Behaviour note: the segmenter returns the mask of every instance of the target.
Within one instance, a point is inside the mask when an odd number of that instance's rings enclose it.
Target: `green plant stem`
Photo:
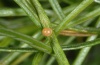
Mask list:
[[[37,0],[34,0],[32,1],[39,15],[40,21],[43,27],[46,28],[50,28],[50,24],[49,20],[45,14],[44,16],[45,13],[41,7],[41,6]],[[32,65],[39,65],[40,61],[41,61],[44,54],[43,52],[40,52],[36,54],[33,59]]]
[[[54,55],[56,59],[57,60],[59,65],[69,65],[69,63],[64,53],[57,40],[55,35],[52,36],[52,40],[53,42],[51,43],[55,43],[51,45],[53,49],[54,53]]]
[[[69,46],[69,45],[67,45],[68,44],[71,43],[76,37],[70,37],[63,44],[66,45],[66,48],[67,48],[67,46]],[[95,19],[89,20],[89,21],[84,23],[83,26],[88,26],[91,23],[91,21],[93,21]],[[48,61],[49,64],[52,64],[54,62],[54,58],[53,59],[52,58]],[[80,45],[81,43],[79,43]],[[79,46],[77,46],[78,48]],[[73,50],[75,50],[75,48]],[[77,43],[75,44],[76,45]],[[82,47],[79,47],[82,48]],[[72,46],[70,45],[70,46]],[[73,46],[74,47],[74,45]],[[70,48],[72,48],[70,47]],[[83,46],[84,47],[84,46]],[[63,48],[64,49],[64,48]],[[77,49],[77,48],[76,48]],[[67,50],[67,49],[66,50]]]
[[[85,0],[79,4],[67,17],[65,17],[62,23],[58,25],[56,29],[55,30],[57,34],[62,30],[65,29],[66,25],[72,20],[81,12],[95,0]]]
[[[60,20],[62,21],[65,17],[65,16],[57,0],[49,0],[50,3],[53,9],[57,15]],[[48,60],[47,65],[51,65],[52,63],[55,59],[54,57],[51,57],[49,61]],[[66,9],[68,9],[63,11],[66,13],[66,10],[68,14],[68,11],[72,10],[67,8]],[[72,7],[71,6],[71,8],[72,8]]]
[[[52,47],[54,52],[54,57],[55,55],[57,62],[58,60],[59,65],[69,65],[68,60],[67,60],[65,55],[59,44],[59,43],[54,33],[54,31],[50,37],[51,37],[52,44],[50,45],[54,45],[50,47]],[[50,24],[51,25],[49,20],[44,11],[42,7],[38,1],[39,0],[33,0],[33,2],[35,6],[35,7],[37,10],[39,14],[39,17],[41,21],[42,26],[48,28],[50,28]],[[58,53],[59,53],[59,54],[58,55]],[[36,65],[37,65],[37,64],[36,63]]]

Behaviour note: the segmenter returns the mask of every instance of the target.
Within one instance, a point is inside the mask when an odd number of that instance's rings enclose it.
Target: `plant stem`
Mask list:
[[[50,35],[52,43],[51,46],[52,47],[54,52],[54,57],[55,55],[57,62],[58,60],[59,65],[69,65],[68,60],[67,60],[65,55],[61,47],[60,46],[58,41],[56,37],[54,31],[51,36]],[[39,0],[33,0],[33,2],[35,6],[35,8],[36,8],[39,15],[39,17],[41,21],[42,26],[47,28],[51,28],[50,24],[51,26],[51,24],[49,20],[42,7],[38,1]],[[49,41],[50,41],[50,40],[49,39]]]

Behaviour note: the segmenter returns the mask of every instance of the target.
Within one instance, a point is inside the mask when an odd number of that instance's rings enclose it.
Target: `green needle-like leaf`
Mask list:
[[[11,37],[24,42],[31,46],[32,47],[41,51],[46,52],[50,54],[51,52],[51,48],[48,46],[39,41],[35,40],[35,39],[23,34],[7,29],[3,28],[0,28],[0,35],[3,35]]]
[[[66,25],[72,20],[81,12],[95,0],[82,0],[84,1],[79,4],[81,5],[79,5],[66,17],[65,18],[63,21],[62,23],[61,21],[61,25],[60,23],[55,30],[57,34],[62,30],[65,29]]]
[[[37,16],[35,10],[34,12],[34,7],[30,4],[28,0],[14,0],[26,13],[35,24],[39,27],[41,27],[41,23],[40,25],[39,20]]]

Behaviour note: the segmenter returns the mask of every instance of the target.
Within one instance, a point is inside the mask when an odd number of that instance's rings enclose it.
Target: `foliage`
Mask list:
[[[98,65],[100,64],[99,59],[100,56],[98,55],[100,54],[98,49],[100,49],[98,44],[100,44],[99,31],[100,33],[100,1],[98,0],[8,0],[6,1],[0,0],[0,65],[88,65]],[[42,31],[45,28],[50,29],[52,32],[50,36],[43,36]]]

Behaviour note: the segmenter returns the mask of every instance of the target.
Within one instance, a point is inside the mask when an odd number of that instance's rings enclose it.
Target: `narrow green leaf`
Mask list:
[[[96,40],[84,42],[83,43],[79,43],[71,45],[63,46],[65,45],[62,46],[63,50],[74,50],[83,48],[88,47],[94,46],[95,45],[100,44],[100,38],[97,38]]]
[[[82,0],[84,1],[80,3],[70,14],[66,17],[65,18],[62,23],[61,21],[61,25],[60,23],[55,30],[57,34],[62,30],[65,29],[66,25],[72,20],[81,12],[95,0]]]
[[[34,12],[34,7],[30,4],[28,0],[14,0],[26,13],[35,24],[39,27],[41,27],[41,24],[38,22],[41,20],[39,20],[37,15],[35,11]]]
[[[32,0],[35,7],[39,15],[40,21],[40,22],[44,28],[50,28],[50,22],[44,10],[40,4],[39,5],[38,0]]]
[[[47,53],[51,53],[51,48],[50,47],[46,45],[41,42],[40,43],[37,39],[36,41],[35,39],[23,34],[7,29],[3,28],[0,28],[0,35],[3,35],[11,37],[24,42],[33,47],[34,48],[38,49],[39,50]]]
[[[89,41],[81,43],[77,43],[69,45],[64,45],[60,46],[62,47],[64,51],[71,50],[73,50],[82,49],[82,48],[94,46],[100,44],[100,38],[98,38],[95,40]],[[0,51],[13,52],[38,52],[40,51],[33,49],[35,48],[12,48],[14,47],[10,48],[4,47],[0,47]],[[40,54],[42,57],[43,52],[42,54]],[[38,55],[37,53],[36,55]]]
[[[88,20],[95,17],[100,15],[100,8],[98,8],[94,10],[87,14],[81,18],[78,19],[78,20],[70,22],[66,27],[70,27],[74,26],[78,24],[80,24],[86,21],[87,20]]]
[[[62,20],[63,20],[65,16],[57,0],[49,0],[50,3],[55,12],[61,21]]]

